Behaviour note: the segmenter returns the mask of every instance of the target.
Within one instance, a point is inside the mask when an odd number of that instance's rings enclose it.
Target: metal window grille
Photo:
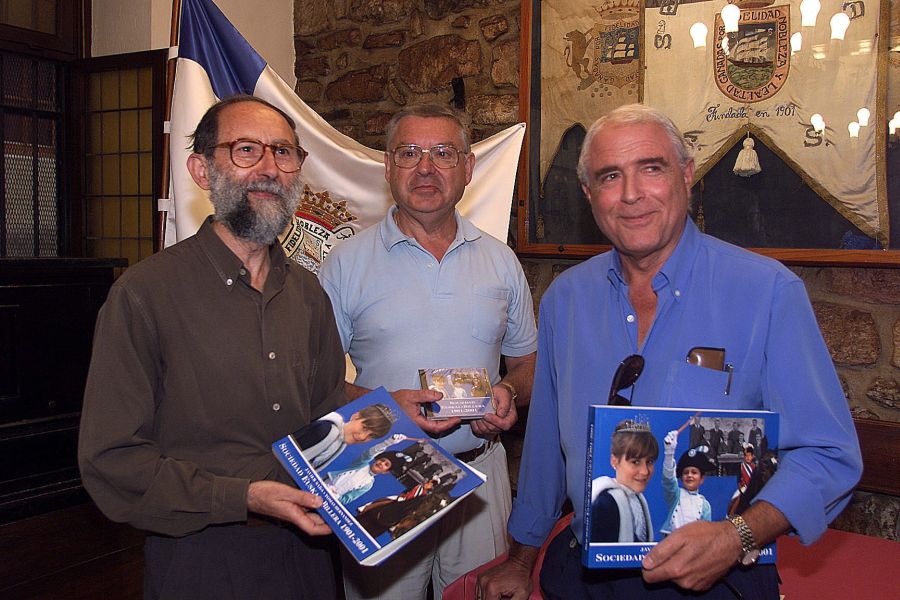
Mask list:
[[[3,142],[3,160],[0,164],[0,182],[3,192],[0,202],[0,257],[52,257],[60,254],[61,201],[60,188],[60,136],[63,113],[62,106],[62,66],[57,62],[0,51],[0,80],[2,84],[0,95],[0,138]]]

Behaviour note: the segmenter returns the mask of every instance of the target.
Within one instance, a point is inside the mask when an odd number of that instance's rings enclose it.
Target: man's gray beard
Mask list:
[[[208,171],[210,186],[210,200],[215,210],[214,219],[223,223],[238,238],[263,245],[269,245],[275,242],[278,236],[290,223],[299,200],[302,182],[298,176],[290,187],[285,187],[272,180],[239,183],[230,179],[227,174],[210,164]],[[248,198],[248,192],[261,192],[277,194],[279,202],[260,201],[255,210],[251,205]]]

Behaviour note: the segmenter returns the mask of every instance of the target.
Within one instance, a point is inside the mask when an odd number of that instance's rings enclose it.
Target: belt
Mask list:
[[[453,454],[457,459],[463,462],[469,463],[475,460],[496,444],[500,442],[496,439],[487,441],[482,445],[471,450]]]

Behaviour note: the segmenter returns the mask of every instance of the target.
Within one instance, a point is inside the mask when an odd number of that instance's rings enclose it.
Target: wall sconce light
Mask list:
[[[721,10],[721,16],[724,23],[725,32],[738,32],[738,24],[740,17],[740,10],[735,4],[728,4]]]
[[[895,116],[895,118],[890,121],[889,120],[888,126],[889,124],[889,135],[893,136],[896,132],[898,125],[898,120]]]
[[[860,124],[855,121],[848,124],[848,129],[850,138],[859,138]]]
[[[795,32],[790,38],[791,55],[799,52],[802,48],[802,34],[799,32]]]
[[[864,107],[857,110],[857,120],[860,126],[863,127],[867,126],[870,115],[870,111]]]
[[[850,19],[848,15],[842,12],[839,12],[832,16],[830,21],[831,33],[831,39],[844,40],[846,31],[850,23]]]
[[[706,47],[706,38],[708,33],[708,29],[706,25],[698,21],[691,26],[689,32],[692,39],[694,48]]]
[[[800,3],[801,21],[801,25],[805,27],[815,27],[817,16],[820,10],[821,5],[819,0],[804,0]]]
[[[820,133],[825,131],[825,122],[823,118],[820,114],[816,113],[811,116],[810,121],[811,125],[814,127],[815,131]]]

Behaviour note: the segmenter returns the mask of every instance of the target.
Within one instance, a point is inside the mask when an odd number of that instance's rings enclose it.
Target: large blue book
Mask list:
[[[678,528],[697,520],[719,520],[743,512],[777,467],[778,414],[765,411],[688,409],[597,405],[589,408],[582,563],[589,568],[640,568],[642,559],[654,545]],[[775,563],[775,543],[762,548],[759,563]]]
[[[377,565],[409,542],[485,481],[485,476],[440,447],[403,412],[384,388],[378,388],[274,443],[273,451],[300,489],[320,496],[324,501],[318,512],[357,561],[366,566]]]

